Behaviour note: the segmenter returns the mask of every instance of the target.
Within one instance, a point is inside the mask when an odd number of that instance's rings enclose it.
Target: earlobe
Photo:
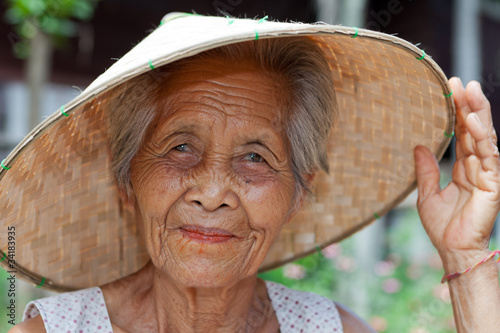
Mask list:
[[[312,183],[315,178],[316,174],[317,173],[311,173],[313,174],[308,174],[304,175],[304,177],[307,181],[308,182],[308,186]]]
[[[286,223],[288,223],[300,210],[303,205],[304,201],[304,198],[307,196],[306,189],[302,188],[301,187],[300,191],[294,199],[294,202],[292,208],[290,209],[290,213],[288,219]],[[309,187],[314,179],[316,174],[312,173],[313,174],[307,174],[303,176],[307,183],[306,185]]]
[[[294,201],[293,206],[291,207],[289,215],[287,220],[286,223],[290,222],[296,214],[297,214],[301,207],[303,202],[303,194],[299,194],[299,197],[295,198]]]
[[[132,188],[128,189],[124,186],[120,186],[118,189],[118,192],[122,205],[123,208],[132,213],[136,212],[135,211],[135,195]]]

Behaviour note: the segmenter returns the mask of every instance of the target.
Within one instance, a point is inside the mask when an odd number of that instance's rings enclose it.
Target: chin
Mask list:
[[[210,288],[229,287],[244,279],[256,274],[258,267],[245,267],[241,265],[245,260],[234,260],[235,258],[228,260],[223,260],[212,257],[206,258],[198,256],[192,256],[187,258],[184,257],[182,261],[170,261],[170,263],[175,263],[175,268],[168,264],[163,268],[173,280],[188,287],[197,288]],[[176,263],[182,263],[180,265]]]
[[[194,288],[211,288],[228,287],[238,282],[242,277],[234,273],[234,269],[216,269],[211,268],[203,269],[196,268],[178,271],[173,278],[184,285]]]

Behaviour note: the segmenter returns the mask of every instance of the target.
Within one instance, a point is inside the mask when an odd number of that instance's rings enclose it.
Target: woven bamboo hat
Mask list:
[[[413,149],[418,144],[428,146],[439,160],[448,145],[453,131],[455,109],[447,79],[436,63],[420,49],[397,37],[361,29],[330,25],[269,22],[265,20],[237,19],[175,13],[167,15],[160,26],[92,83],[82,94],[62,107],[32,131],[4,160],[0,169],[0,258],[13,253],[15,262],[4,259],[0,264],[37,285],[56,290],[65,290],[100,285],[132,273],[141,268],[150,259],[138,234],[133,217],[121,209],[116,187],[110,171],[106,110],[101,104],[108,90],[131,78],[172,62],[222,45],[251,40],[303,35],[310,36],[324,52],[329,63],[334,81],[340,113],[335,131],[331,133],[328,146],[330,174],[319,173],[313,184],[315,199],[301,210],[284,228],[260,269],[273,268],[351,235],[391,209],[417,187],[414,172]],[[15,231],[15,247],[13,238],[9,241],[8,228]]]

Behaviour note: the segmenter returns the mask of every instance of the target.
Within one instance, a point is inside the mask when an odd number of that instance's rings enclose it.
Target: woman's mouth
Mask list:
[[[220,243],[225,242],[235,237],[234,235],[225,230],[216,228],[207,228],[196,226],[191,225],[185,226],[180,228],[180,229],[184,236],[197,241],[209,243]]]

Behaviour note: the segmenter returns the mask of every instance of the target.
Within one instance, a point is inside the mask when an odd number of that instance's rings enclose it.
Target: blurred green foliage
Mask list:
[[[52,37],[55,45],[60,46],[64,45],[68,37],[73,37],[77,34],[78,28],[74,19],[85,21],[90,20],[93,16],[94,10],[99,0],[8,0],[4,17],[6,21],[15,27],[16,38],[10,37],[11,43],[15,44],[14,50],[16,57],[25,58],[29,53],[28,41],[34,37],[38,31],[42,31]]]
[[[4,270],[3,266],[0,266],[0,332],[7,332],[12,326],[7,321],[11,319],[7,315],[7,307],[9,304],[10,300],[7,295],[8,283],[7,279],[10,275]]]

